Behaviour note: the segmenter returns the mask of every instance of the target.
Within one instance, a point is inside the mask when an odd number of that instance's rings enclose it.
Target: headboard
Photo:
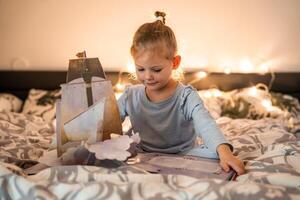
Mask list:
[[[66,83],[66,71],[0,71],[0,93],[7,92],[14,94],[22,99],[27,97],[30,88],[51,90],[60,88],[60,84]],[[222,90],[227,91],[234,89],[241,88],[254,85],[258,83],[263,83],[267,85],[272,81],[272,74],[267,74],[263,75],[251,73],[250,74],[234,73],[229,74],[217,73],[211,73],[206,77],[204,79],[198,80],[193,72],[186,72],[184,83],[191,83],[196,89],[207,89],[212,87],[216,87]],[[276,73],[271,89],[273,91],[288,94],[300,98],[300,72],[293,73],[289,72],[287,73]],[[111,80],[112,84],[115,84],[119,78],[119,72],[106,72],[107,79]],[[137,82],[129,79],[126,73],[121,76],[122,80],[137,83]]]

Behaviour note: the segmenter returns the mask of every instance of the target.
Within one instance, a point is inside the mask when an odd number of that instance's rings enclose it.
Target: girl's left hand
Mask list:
[[[217,149],[219,156],[220,160],[220,164],[222,168],[225,172],[229,172],[230,168],[231,168],[236,171],[238,175],[244,174],[245,172],[245,167],[242,161],[233,155],[228,145],[224,144],[220,144]]]

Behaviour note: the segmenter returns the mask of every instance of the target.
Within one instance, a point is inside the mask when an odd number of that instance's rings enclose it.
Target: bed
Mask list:
[[[187,176],[171,174],[167,175],[149,173],[135,167],[127,166],[106,168],[102,167],[77,165],[48,167],[33,175],[28,175],[26,169],[36,165],[40,157],[50,148],[56,147],[52,140],[55,133],[55,109],[54,102],[60,96],[59,85],[65,82],[66,72],[28,71],[0,71],[0,101],[4,106],[0,113],[0,195],[1,199],[39,198],[44,199],[300,199],[300,107],[299,103],[300,85],[300,73],[278,73],[273,81],[271,91],[266,87],[272,78],[270,74],[263,75],[249,74],[234,74],[226,75],[218,73],[211,74],[205,79],[194,81],[194,73],[186,73],[186,82],[192,83],[198,90],[207,108],[211,113],[226,136],[235,148],[234,153],[246,162],[246,174],[240,176],[234,181],[226,181],[209,178],[198,178]],[[119,78],[118,73],[107,73],[107,77],[115,84]]]

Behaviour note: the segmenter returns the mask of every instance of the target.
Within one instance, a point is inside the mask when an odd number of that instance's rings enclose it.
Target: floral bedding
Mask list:
[[[276,106],[281,112],[275,109],[268,110],[269,114],[262,112],[258,107],[252,106],[255,101],[248,102],[251,113],[239,118],[233,114],[239,110],[243,110],[239,106],[246,108],[238,103],[237,99],[233,99],[235,105],[229,113],[228,98],[216,97],[211,96],[204,100],[210,112],[215,111],[215,117],[218,124],[235,149],[234,154],[245,160],[247,173],[239,177],[234,181],[229,182],[217,179],[197,178],[179,175],[172,175],[150,174],[140,169],[129,166],[124,166],[117,168],[108,168],[92,166],[58,166],[45,169],[34,175],[26,175],[26,169],[36,164],[40,156],[51,147],[51,141],[55,132],[52,123],[32,114],[17,113],[6,111],[0,111],[0,199],[42,198],[47,199],[300,199],[300,169],[299,102],[293,98],[287,99],[279,95],[277,99],[284,98],[286,102],[278,101]],[[214,107],[206,102],[212,102],[208,98],[218,102]],[[243,99],[243,94],[238,99]]]
[[[22,100],[15,96],[16,95],[5,93],[0,93],[0,111],[6,111],[19,112],[21,109],[23,103]]]
[[[54,119],[56,110],[55,104],[56,100],[60,98],[61,97],[60,90],[49,90],[31,89],[25,102],[23,108],[22,113],[27,114],[33,114],[33,115],[42,117],[45,121],[50,121]]]

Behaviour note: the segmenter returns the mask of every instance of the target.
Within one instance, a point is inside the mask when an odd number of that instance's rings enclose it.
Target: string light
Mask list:
[[[213,88],[211,92],[213,97],[221,97],[222,95],[221,91],[218,89],[214,88],[214,90]]]
[[[205,91],[203,95],[204,95],[205,98],[211,98],[212,96],[211,92],[207,91]]]
[[[134,80],[135,74],[135,66],[133,62],[131,61],[130,60],[127,64],[126,68],[125,70],[121,69],[118,75],[118,80],[116,84],[114,86],[114,90],[116,94],[116,98],[118,99],[121,95],[125,89],[126,85],[126,84],[123,83],[122,78],[123,72],[125,72],[129,73],[129,77],[130,75]]]
[[[240,63],[240,68],[241,72],[248,73],[253,71],[254,67],[252,63],[251,64],[250,60],[245,58],[246,59],[241,60]]]
[[[251,96],[257,96],[258,92],[256,86],[254,86],[248,89],[248,94]]]
[[[196,77],[200,80],[206,77],[207,77],[207,73],[203,71],[198,72],[196,73]]]
[[[262,64],[257,68],[259,69],[258,72],[259,73],[264,75],[265,74],[269,72],[269,66],[266,64]]]
[[[206,98],[217,97],[221,97],[222,95],[222,93],[219,89],[215,88],[211,88],[213,89],[206,90],[203,94],[204,97]]]
[[[200,80],[201,80],[208,76],[207,72],[202,71],[198,71],[200,72],[195,73],[195,76],[196,78],[186,84],[192,84],[199,81]]]
[[[275,106],[272,105],[272,103],[271,98],[272,98],[268,88],[265,84],[260,83],[252,87],[250,87],[245,89],[245,93],[240,93],[239,95],[243,96],[245,100],[254,106],[260,113],[264,113],[268,112],[272,115],[276,115],[282,113],[283,111]]]
[[[122,93],[125,88],[125,87],[122,83],[122,72],[123,74],[122,70],[121,70],[118,75],[118,80],[117,82],[114,86],[114,90],[116,94],[116,96],[117,100],[119,97],[119,95],[117,95],[117,93]]]
[[[225,75],[226,74],[230,74],[231,72],[231,68],[229,67],[225,67],[224,70]]]
[[[221,72],[222,71],[226,74],[230,74],[232,70],[232,66],[234,66],[233,61],[227,58],[225,58],[221,60],[218,65],[219,65],[219,68],[221,68]]]
[[[123,91],[125,88],[124,84],[123,84],[119,82],[115,85],[116,90],[119,91]]]
[[[256,72],[259,74],[265,74],[270,72],[271,76],[271,79],[269,83],[268,88],[265,84],[260,83],[255,86],[248,88],[246,91],[250,98],[259,98],[260,105],[261,105],[269,111],[273,110],[271,100],[268,100],[268,96],[257,89],[264,89],[268,93],[271,88],[273,83],[275,79],[275,75],[273,71],[272,71],[270,67],[270,63],[265,62],[256,67]],[[247,73],[253,72],[255,68],[254,66],[248,58],[243,58],[238,66],[240,72]],[[120,71],[118,80],[114,87],[116,94],[117,99],[120,97],[126,86],[126,84],[122,83],[122,75],[123,71]],[[201,80],[205,79],[209,74],[208,72],[202,70],[194,73],[194,79],[186,84],[192,84]],[[225,62],[223,61],[220,66],[223,68],[223,73],[228,75],[232,73],[234,62],[228,62],[230,61]],[[127,72],[131,78],[131,79],[135,79],[135,65],[133,61],[128,61],[125,72]],[[224,95],[220,90],[216,89],[211,90],[207,91],[202,95],[207,98],[215,97],[219,97]]]
[[[129,73],[135,73],[135,64],[134,63],[130,61],[131,62],[128,62],[127,66],[127,70],[125,70]]]
[[[261,104],[263,104],[261,105],[265,107],[267,111],[272,111],[273,110],[272,107],[273,109],[272,102],[270,100],[266,99],[262,100]]]

